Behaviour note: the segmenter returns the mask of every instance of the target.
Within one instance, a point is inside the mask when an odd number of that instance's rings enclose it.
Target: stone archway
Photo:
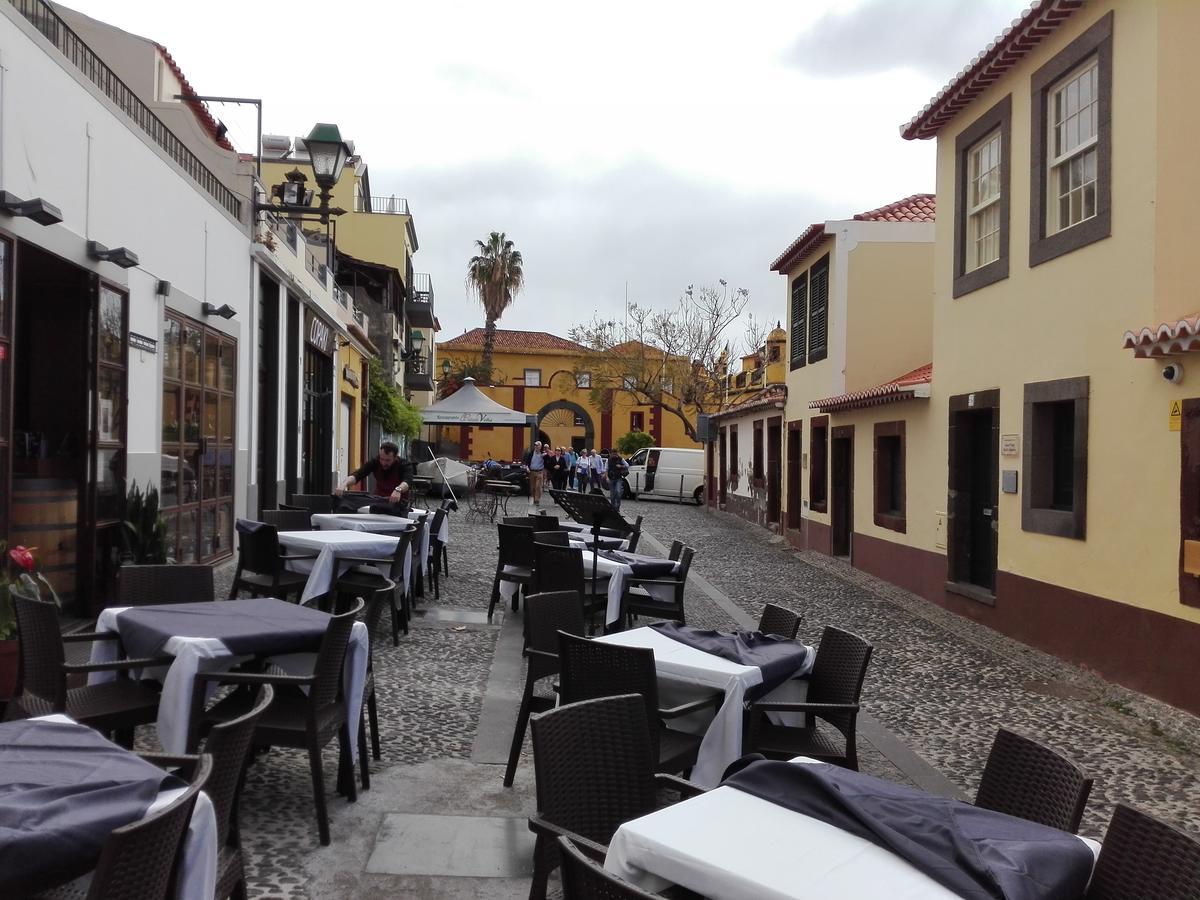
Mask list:
[[[579,404],[566,400],[557,400],[546,404],[537,414],[539,429],[557,436],[552,438],[552,444],[556,439],[559,445],[568,446],[572,445],[572,440],[563,438],[565,434],[577,432],[582,427],[584,448],[594,448],[595,432],[593,421],[586,409]],[[582,421],[582,425],[575,424]]]

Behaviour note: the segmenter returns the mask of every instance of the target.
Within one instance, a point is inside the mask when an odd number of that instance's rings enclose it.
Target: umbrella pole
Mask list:
[[[453,491],[453,489],[432,448],[428,448],[432,459],[434,462],[436,467],[443,478],[443,483],[449,492],[452,500],[453,500],[457,508],[457,499]]]

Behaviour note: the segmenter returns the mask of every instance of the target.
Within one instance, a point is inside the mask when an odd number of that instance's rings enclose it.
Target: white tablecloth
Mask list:
[[[389,535],[397,534],[409,530],[417,523],[412,519],[388,515],[366,513],[368,514],[315,514],[311,517],[313,525],[323,531],[347,530]],[[412,553],[411,545],[404,561],[402,587],[406,592],[411,588]],[[312,565],[311,561],[296,561],[291,566],[294,571],[303,571],[310,570]],[[389,564],[375,567],[384,577],[390,577],[390,559]]]
[[[163,685],[156,726],[160,743],[168,754],[185,753],[195,677],[198,672],[224,672],[250,657],[235,655],[218,639],[176,636],[168,639],[162,653],[175,657],[163,676],[162,668],[142,674],[162,679]],[[347,696],[347,719],[350,730],[352,755],[356,758],[358,725],[369,652],[369,634],[364,623],[356,622],[352,629],[343,672]],[[313,653],[272,657],[288,674],[311,674]],[[120,613],[129,608],[110,607],[102,611],[96,623],[96,632],[120,631]],[[116,641],[92,642],[91,662],[110,662],[117,658]],[[117,674],[112,672],[93,672],[88,675],[90,684],[113,680]]]
[[[611,549],[628,550],[629,539],[620,539],[613,537],[601,536],[600,543],[601,549]],[[590,535],[585,536],[572,533],[568,537],[569,546],[587,549],[592,546],[593,540]]]
[[[679,642],[650,627],[641,627],[597,638],[601,642],[653,650],[660,686],[660,704],[665,707],[680,704],[695,696],[716,689],[724,691],[725,699],[714,715],[705,713],[671,721],[670,726],[703,735],[696,764],[690,776],[690,781],[707,788],[718,784],[726,767],[742,755],[743,701],[748,690],[762,683],[762,672],[758,667],[741,665]],[[795,701],[802,698],[806,688],[792,679],[777,687],[766,696],[775,701]],[[811,672],[815,654],[812,647],[806,647],[807,655],[793,676],[794,680]]]
[[[302,602],[306,602],[329,591],[337,576],[350,567],[348,563],[335,567],[338,557],[363,557],[380,559],[380,565],[376,567],[383,576],[387,577],[399,537],[344,529],[313,531],[289,531],[279,532],[278,538],[281,545],[291,552],[318,552],[317,560],[295,560],[287,562],[290,570],[310,573],[302,595]],[[406,563],[405,583],[409,579]]]
[[[176,893],[177,900],[214,900],[216,884],[217,834],[214,808],[207,794],[202,790],[197,796],[185,838]],[[169,804],[184,792],[187,788],[176,788],[160,792],[147,810],[146,815],[153,814]],[[77,724],[66,715],[54,714],[37,718],[41,720]],[[79,885],[90,884],[91,875],[86,875],[77,881]]]
[[[609,580],[607,594],[608,600],[605,621],[608,626],[618,623],[621,618],[621,602],[626,586],[626,580],[633,576],[632,566],[610,560],[601,555],[595,560],[597,577],[607,576]],[[646,587],[650,594],[664,600],[672,600],[674,595],[674,587],[669,585],[650,585]],[[584,550],[582,554],[585,576],[590,578],[593,568],[593,553],[589,550]],[[678,573],[679,565],[677,561],[673,566],[672,573]],[[665,578],[666,574],[655,577]]]
[[[660,891],[673,882],[718,900],[872,900],[886,895],[890,900],[954,900],[957,896],[898,856],[859,837],[734,788],[719,788],[623,824],[610,841],[604,868],[649,891]],[[1094,841],[1081,838],[1095,854],[1100,846]]]

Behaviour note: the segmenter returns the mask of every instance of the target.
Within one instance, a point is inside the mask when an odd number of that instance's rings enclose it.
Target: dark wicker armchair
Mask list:
[[[862,685],[873,647],[861,637],[828,625],[824,630],[811,673],[806,698],[803,702],[756,701],[749,711],[750,724],[748,752],[758,752],[769,758],[786,760],[801,754],[857,770],[856,723]],[[767,712],[804,712],[804,726],[775,725],[767,719]],[[816,720],[823,720],[839,732],[844,740],[838,740],[819,729]]]
[[[332,494],[320,494],[316,495],[304,494],[293,494],[289,506],[301,507],[312,513],[334,513],[337,501]]]
[[[545,898],[548,875],[559,863],[557,837],[564,836],[602,858],[608,842],[620,824],[658,809],[657,789],[665,788],[690,797],[704,792],[699,787],[671,775],[654,774],[654,755],[642,696],[624,695],[568,704],[531,718],[538,812],[529,821],[530,828],[537,836],[530,898]]]
[[[561,698],[566,703],[636,692],[644,698],[644,711],[655,752],[655,771],[671,773],[688,772],[695,763],[702,736],[678,731],[667,728],[663,721],[719,706],[724,698],[723,692],[717,691],[676,707],[662,709],[658,703],[657,677],[653,650],[595,641],[560,632],[558,636]]]
[[[1053,750],[1017,733],[1001,728],[997,734],[986,762],[975,802],[976,806],[997,811],[1073,833],[1078,830],[1093,783],[1075,763]]]
[[[535,544],[543,544],[564,547],[570,546],[570,533],[565,531],[553,530],[540,530],[534,529],[534,538]]]
[[[598,578],[593,582],[582,560],[582,550],[568,545],[560,546],[541,542],[540,538],[547,537],[548,533],[535,534],[533,581],[532,590],[540,592],[575,591],[582,600],[585,619],[591,624],[597,613],[603,614],[607,606],[607,580]],[[558,532],[565,536],[567,532]]]
[[[320,842],[328,846],[330,840],[321,755],[321,749],[336,737],[340,745],[338,782],[345,790],[351,802],[357,799],[351,760],[351,741],[354,737],[349,732],[342,681],[342,672],[351,630],[363,605],[360,600],[348,611],[332,616],[320,646],[311,675],[293,676],[272,673],[202,672],[196,676],[193,697],[193,745],[196,731],[202,732],[206,727],[242,717],[255,705],[254,695],[246,690],[234,690],[206,711],[202,711],[209,683],[248,686],[270,684],[276,688],[275,699],[259,719],[253,741],[255,747],[282,747],[307,750],[309,759]]]
[[[556,698],[535,696],[534,690],[538,680],[559,674],[558,645],[558,634],[560,630],[570,634],[583,635],[585,626],[583,608],[579,594],[573,590],[534,594],[527,597],[524,616],[525,636],[526,678],[503,782],[505,787],[512,786],[531,713],[542,712],[554,707]]]
[[[16,690],[5,711],[5,718],[10,720],[63,712],[76,721],[105,733],[114,733],[123,746],[132,747],[135,726],[156,722],[161,695],[128,676],[128,670],[171,664],[173,657],[123,659],[106,663],[71,664],[66,662],[63,642],[120,641],[117,631],[61,635],[56,604],[24,594],[19,584],[9,589],[17,623],[20,655]],[[116,680],[98,684],[68,688],[67,677],[101,671],[118,672]]]
[[[561,874],[564,900],[639,900],[643,898],[661,899],[661,895],[649,893],[622,880],[606,870],[599,863],[585,855],[566,837],[559,837],[557,842],[561,864]]]
[[[282,553],[278,538],[278,530],[272,525],[239,519],[236,524],[239,539],[237,564],[230,592],[229,599],[235,599],[239,591],[246,590],[253,596],[267,596],[284,599],[295,593],[297,600],[302,596],[309,574],[290,571],[285,568],[285,563],[290,560],[303,559],[315,559],[318,554],[300,554],[286,555]]]
[[[426,574],[433,587],[435,600],[440,600],[439,565],[444,565],[446,549],[444,544],[439,538],[442,526],[448,514],[447,509],[439,508],[434,512],[430,526],[429,556],[426,562]]]
[[[275,527],[281,531],[303,531],[312,530],[311,511],[307,510],[265,510],[261,513],[262,521]]]
[[[678,572],[658,578],[642,578],[634,577],[627,579],[625,593],[622,602],[622,619],[630,622],[638,616],[686,622],[686,615],[684,601],[687,579],[695,551],[685,545],[678,559]],[[670,599],[660,599],[648,590],[654,586],[669,588],[671,595]]]
[[[638,515],[632,526],[632,530],[627,537],[628,543],[627,548],[629,552],[636,552],[641,536],[641,527],[644,516]]]
[[[135,606],[214,601],[215,597],[214,589],[213,568],[207,565],[124,565],[119,569],[117,606]]]
[[[1200,842],[1176,828],[1124,804],[1117,804],[1103,841],[1102,847],[1086,895],[1089,900],[1150,900],[1196,900],[1200,895]]]
[[[431,516],[426,516],[421,519],[412,522],[413,526],[412,532],[413,548],[410,591],[409,590],[410,603],[416,604],[417,598],[424,598],[424,584],[428,561],[422,558],[421,549],[426,543],[425,537],[431,526]],[[430,547],[432,551],[432,541]]]
[[[757,629],[760,633],[779,636],[791,640],[796,640],[802,616],[790,610],[772,603],[767,603],[764,607]]]
[[[386,598],[391,620],[391,631],[393,646],[398,646],[398,637],[401,630],[407,635],[409,630],[411,591],[405,588],[403,576],[405,559],[410,552],[419,552],[419,546],[416,542],[416,528],[399,534],[387,577],[382,576],[375,567],[380,564],[380,560],[367,558],[339,557],[339,563],[364,566],[363,571],[352,568],[334,582],[334,591],[340,600],[349,597],[368,599],[377,594]],[[410,574],[415,578],[415,570],[410,570]]]
[[[518,589],[512,600],[512,610],[518,609],[520,592],[528,588],[533,578],[534,556],[534,532],[530,526],[501,524],[497,526],[499,546],[497,564],[488,611],[489,622],[500,599],[500,587],[502,582],[517,583]]]

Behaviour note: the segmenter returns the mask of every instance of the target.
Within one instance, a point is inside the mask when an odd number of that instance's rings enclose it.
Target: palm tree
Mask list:
[[[481,364],[484,371],[491,373],[496,324],[508,307],[512,305],[524,282],[522,255],[506,237],[506,233],[492,231],[487,241],[476,241],[477,254],[470,259],[466,281],[468,288],[480,301],[485,311],[485,332]]]

